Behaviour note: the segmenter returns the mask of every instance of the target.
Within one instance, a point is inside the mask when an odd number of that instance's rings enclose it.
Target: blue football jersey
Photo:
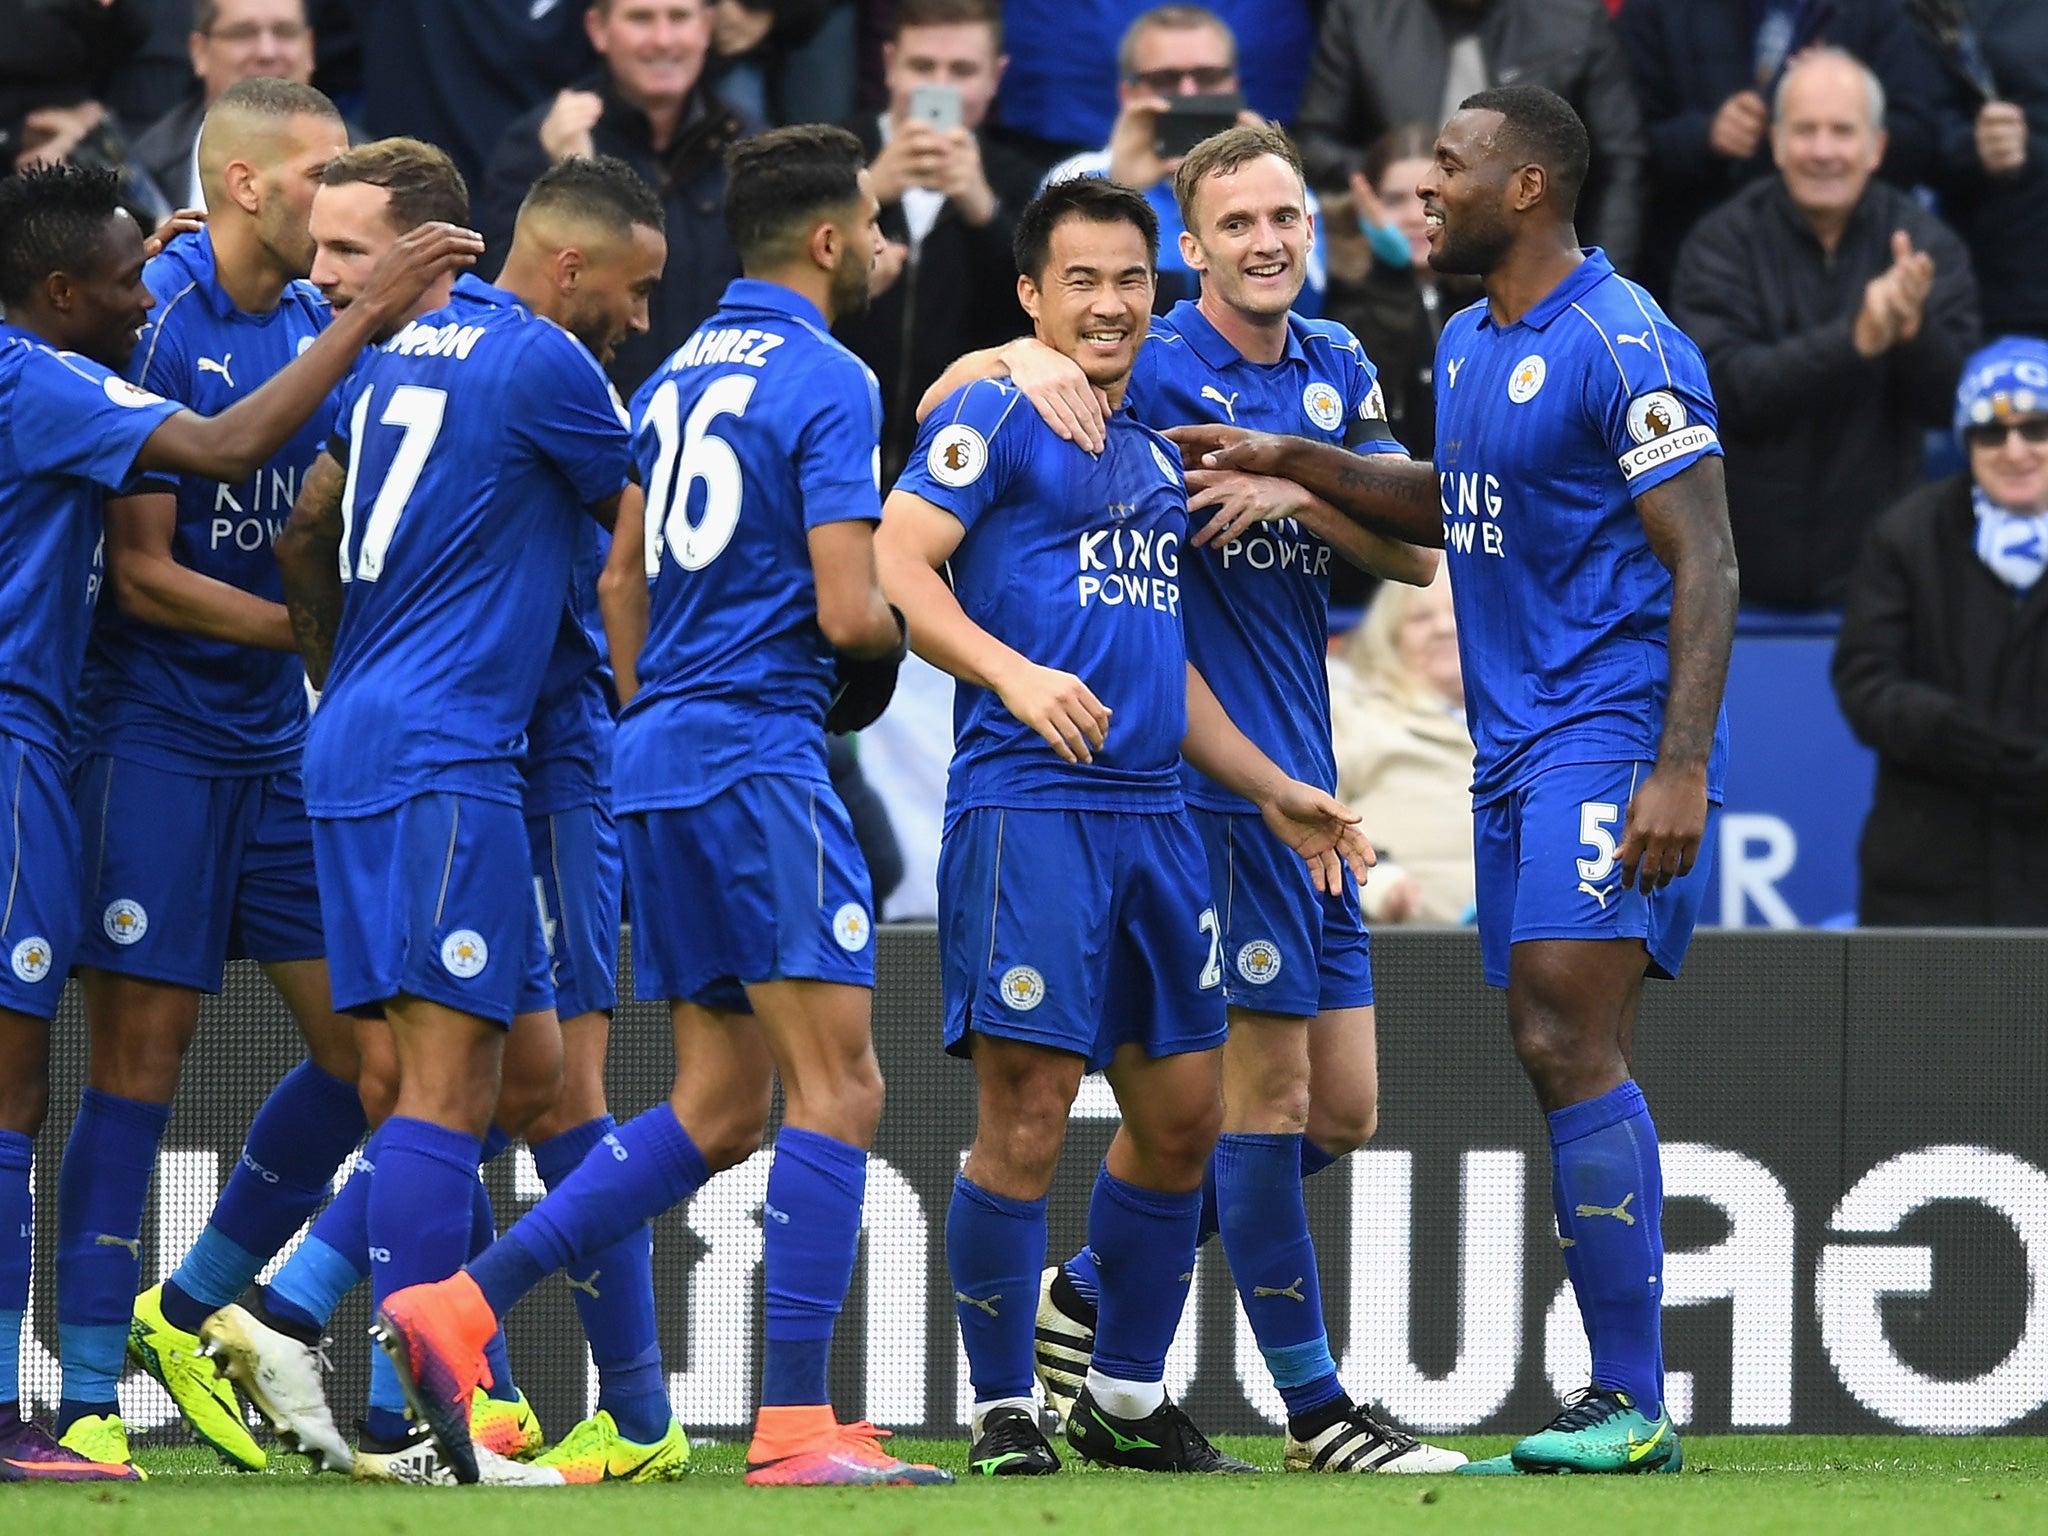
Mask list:
[[[0,322],[0,732],[60,754],[69,750],[80,671],[99,585],[103,494],[124,488],[143,444],[180,405],[148,393],[82,356],[56,350],[27,332]]]
[[[916,495],[955,516],[967,531],[948,564],[954,592],[970,620],[1035,663],[1077,675],[1112,713],[1106,740],[1091,764],[1068,764],[1033,729],[1014,718],[994,692],[959,682],[955,696],[955,748],[948,779],[947,816],[985,806],[1148,813],[1180,810],[1180,745],[1186,733],[1186,670],[1181,575],[1188,516],[1178,450],[1124,409],[1110,417],[1106,449],[1098,456],[1058,438],[1008,381],[979,381],[956,392],[928,416],[897,489]]]
[[[716,312],[642,385],[632,404],[635,464],[646,493],[645,561],[651,585],[649,631],[637,668],[639,690],[623,711],[615,751],[616,807],[623,812],[698,806],[746,775],[771,774],[827,784],[823,724],[835,675],[832,652],[818,626],[807,530],[835,522],[878,519],[880,396],[872,371],[832,336],[817,306],[779,284],[740,278],[729,285]]]
[[[1257,525],[1230,543],[1191,551],[1184,586],[1187,650],[1234,723],[1290,776],[1333,793],[1336,785],[1326,664],[1332,547],[1291,519]],[[1140,421],[1158,429],[1211,421],[1342,444],[1362,453],[1405,453],[1388,431],[1376,371],[1356,338],[1338,323],[1289,315],[1285,354],[1273,365],[1247,361],[1190,300],[1181,302],[1154,324],[1139,354],[1126,399]],[[1189,803],[1212,811],[1251,812],[1252,804],[1187,766],[1182,779]]]
[[[334,450],[347,461],[341,558],[345,596],[332,667],[305,745],[307,810],[322,817],[368,816],[428,792],[451,792],[520,805],[525,735],[567,603],[572,553],[588,508],[621,490],[628,466],[628,437],[615,397],[594,357],[569,332],[529,311],[510,294],[465,275],[448,306],[413,322],[364,361],[338,394]]]
[[[1451,317],[1438,344],[1436,458],[1468,717],[1477,750],[1473,794],[1482,802],[1557,764],[1654,759],[1662,733],[1672,581],[1651,548],[1633,499],[1708,455],[1719,454],[1717,415],[1701,353],[1640,287],[1620,277],[1597,248],[1517,324],[1501,329],[1481,302]],[[1724,716],[1709,766],[1709,793],[1719,799],[1727,750]]]
[[[586,519],[576,531],[571,561],[569,600],[562,614],[528,734],[522,774],[526,784],[525,808],[528,815],[547,815],[585,805],[610,805],[615,698],[596,585],[609,549],[609,538],[594,520]]]
[[[80,716],[80,748],[201,775],[262,775],[297,765],[307,716],[302,667],[296,654],[249,647],[139,622],[110,601],[95,616],[84,676]],[[145,280],[158,301],[130,366],[132,381],[212,417],[253,392],[303,352],[332,318],[329,306],[308,283],[292,282],[267,315],[239,310],[218,283],[210,235],[201,231],[178,237],[145,268]],[[282,603],[282,584],[271,548],[297,497],[299,482],[331,433],[332,409],[323,407],[250,481],[230,485],[195,476],[147,477],[131,489],[175,494],[178,511],[171,553],[178,564],[262,598]]]

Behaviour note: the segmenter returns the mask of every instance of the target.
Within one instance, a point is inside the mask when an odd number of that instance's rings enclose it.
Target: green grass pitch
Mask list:
[[[148,1485],[0,1486],[0,1531],[27,1536],[517,1536],[674,1536],[681,1531],[731,1536],[1091,1536],[1286,1536],[1485,1533],[1643,1532],[1648,1536],[1754,1536],[1772,1533],[1866,1536],[2048,1531],[2048,1439],[1701,1437],[1688,1438],[1683,1475],[1595,1479],[1281,1476],[1278,1439],[1224,1439],[1224,1447],[1273,1470],[1262,1478],[1183,1479],[1073,1470],[1044,1480],[966,1481],[964,1441],[897,1442],[896,1449],[962,1473],[960,1487],[928,1490],[751,1490],[739,1480],[739,1445],[699,1446],[690,1478],[678,1485],[515,1490],[365,1488],[290,1471],[257,1477],[222,1472],[208,1452],[181,1450],[144,1452]],[[1504,1438],[1452,1441],[1474,1457],[1506,1449]]]

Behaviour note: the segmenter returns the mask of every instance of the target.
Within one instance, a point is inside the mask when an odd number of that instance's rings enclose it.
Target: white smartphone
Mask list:
[[[921,121],[940,132],[948,132],[963,126],[962,95],[956,87],[942,85],[920,85],[913,88],[909,103],[909,116],[914,120]]]

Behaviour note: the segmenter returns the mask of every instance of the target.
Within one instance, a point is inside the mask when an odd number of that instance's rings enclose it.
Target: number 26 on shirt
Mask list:
[[[644,552],[645,572],[650,581],[658,576],[665,548],[685,571],[701,570],[713,562],[727,546],[739,521],[743,492],[741,465],[731,446],[710,429],[720,416],[742,417],[758,382],[752,376],[736,374],[717,378],[699,396],[686,421],[680,421],[679,389],[673,379],[659,385],[647,402],[644,419],[656,434],[659,455],[646,498]],[[701,521],[692,524],[687,513],[692,486],[701,482],[705,491]]]

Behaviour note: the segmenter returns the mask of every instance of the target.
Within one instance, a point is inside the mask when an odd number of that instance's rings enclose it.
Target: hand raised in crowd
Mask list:
[[[154,258],[173,239],[183,233],[194,232],[204,227],[206,220],[206,210],[186,208],[177,210],[164,219],[154,231],[144,239],[144,259]]]
[[[886,293],[900,278],[908,260],[910,247],[902,243],[885,239],[881,244],[871,270],[869,293],[871,299]]]
[[[1736,93],[1723,102],[1712,121],[1709,132],[1709,146],[1713,154],[1732,161],[1747,161],[1755,155],[1762,142],[1769,123],[1769,108],[1757,91],[1745,89]]]
[[[1924,317],[1925,304],[1933,285],[1935,269],[1931,255],[1914,250],[1910,236],[1905,231],[1895,231],[1892,238],[1893,265],[1866,284],[1863,304],[1855,320],[1852,335],[1856,350],[1866,358],[1875,358],[1891,348],[1910,342],[1919,334]]]
[[[712,49],[722,58],[735,58],[750,52],[768,37],[775,25],[776,13],[770,0],[759,0],[751,6],[739,0],[719,0],[714,9]]]
[[[2028,126],[2023,109],[2016,104],[2004,101],[1990,101],[1981,108],[1975,120],[1975,147],[1980,162],[1987,173],[1994,176],[2011,176],[2024,167],[2027,155]]]
[[[1142,191],[1156,185],[1171,175],[1178,162],[1161,158],[1155,151],[1155,124],[1157,116],[1168,109],[1169,103],[1161,97],[1142,97],[1123,106],[1114,122],[1109,142],[1109,179],[1121,185]]]
[[[596,153],[593,133],[605,110],[602,96],[590,91],[562,90],[556,97],[553,105],[540,125],[539,139],[551,162],[558,163],[572,157],[594,157]]]
[[[28,113],[22,121],[22,138],[27,147],[16,157],[16,170],[36,165],[54,165],[67,159],[79,145],[105,118],[105,108],[97,101],[89,100],[70,107],[42,107]]]
[[[940,192],[955,204],[968,224],[983,227],[994,214],[995,197],[983,170],[978,142],[972,132],[964,127],[942,132],[915,118],[894,132],[890,141],[870,163],[869,170],[878,200],[885,206],[897,203],[911,186]]]

